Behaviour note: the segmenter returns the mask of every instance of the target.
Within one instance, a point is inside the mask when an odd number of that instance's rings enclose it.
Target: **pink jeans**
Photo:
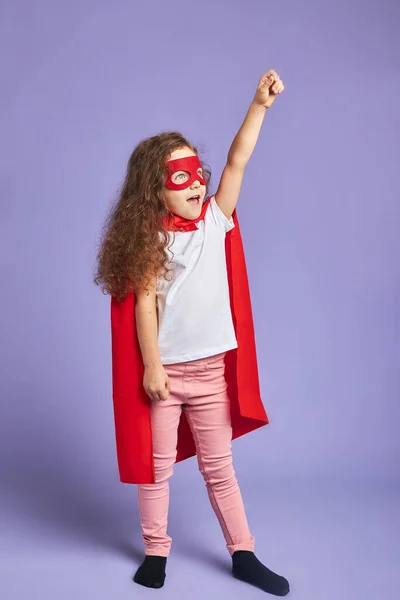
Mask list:
[[[231,449],[232,435],[229,400],[224,373],[224,353],[184,363],[164,366],[170,379],[171,393],[167,401],[152,401],[151,416],[156,483],[138,485],[138,500],[143,538],[147,555],[169,556],[172,539],[167,534],[169,499],[169,481],[176,458],[177,434],[181,411],[185,411],[195,441],[199,468],[205,480],[210,501],[218,519],[223,532],[228,550],[231,555],[238,550],[254,550],[254,539],[250,533],[241,495],[233,466]]]

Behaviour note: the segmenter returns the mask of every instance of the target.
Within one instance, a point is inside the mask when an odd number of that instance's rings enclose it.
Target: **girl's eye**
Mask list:
[[[189,174],[183,171],[184,172],[178,172],[173,176],[173,180],[179,182],[177,181],[183,182],[187,180],[189,178]]]
[[[175,176],[175,180],[180,180],[185,179],[186,176],[185,173],[180,173]]]

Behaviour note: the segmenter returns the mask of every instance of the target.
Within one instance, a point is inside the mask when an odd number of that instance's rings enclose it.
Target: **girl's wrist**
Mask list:
[[[153,370],[158,369],[163,366],[161,360],[154,360],[152,361],[148,361],[144,362],[144,368],[149,370]]]
[[[268,108],[262,104],[261,104],[256,100],[254,98],[251,104],[251,108],[255,111],[257,111],[263,114],[268,110]]]

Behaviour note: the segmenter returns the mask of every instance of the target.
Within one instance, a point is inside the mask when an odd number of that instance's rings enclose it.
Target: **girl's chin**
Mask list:
[[[197,218],[197,216],[199,216],[201,212],[201,205],[194,207],[190,212],[190,216],[187,218]]]

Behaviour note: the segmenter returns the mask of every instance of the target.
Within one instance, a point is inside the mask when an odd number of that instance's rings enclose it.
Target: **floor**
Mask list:
[[[132,577],[143,555],[136,501],[136,487],[118,483],[102,488],[98,481],[82,483],[67,494],[48,487],[44,489],[25,481],[23,488],[12,486],[2,502],[0,553],[0,597],[4,600],[38,599],[77,600],[89,598],[125,600],[158,596],[177,599],[191,595],[191,600],[227,596],[232,600],[244,597],[248,600],[270,596],[233,578],[230,573],[230,561],[219,526],[210,506],[203,482],[193,466],[177,469],[171,481],[170,534],[173,538],[173,549],[169,559],[165,587],[160,590],[148,590],[132,582]],[[250,474],[239,478],[252,532],[256,539],[256,554],[268,567],[285,576],[291,582],[291,597],[301,600],[379,600],[399,598],[400,584],[400,481],[309,479],[270,479],[259,486]]]

